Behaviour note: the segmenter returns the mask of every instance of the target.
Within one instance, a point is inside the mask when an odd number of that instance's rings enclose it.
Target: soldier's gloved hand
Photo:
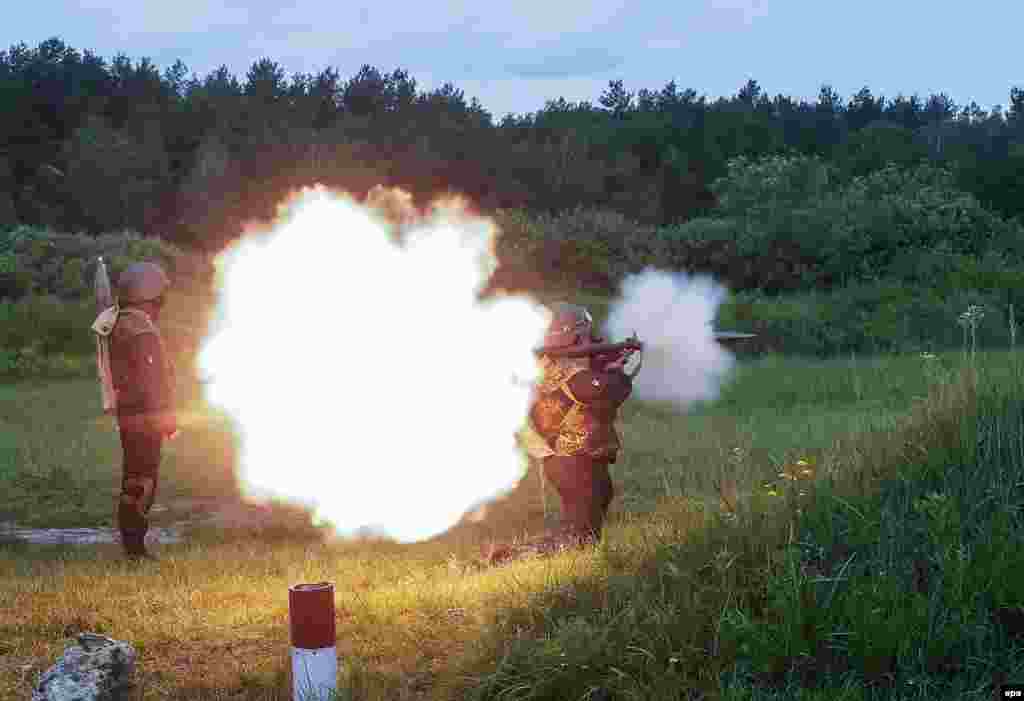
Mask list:
[[[622,372],[628,357],[628,354],[624,354],[605,364],[604,369],[605,372]]]

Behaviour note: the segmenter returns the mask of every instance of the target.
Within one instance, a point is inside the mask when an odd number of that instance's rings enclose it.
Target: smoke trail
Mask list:
[[[611,339],[620,339],[635,331],[645,343],[643,367],[634,384],[634,396],[640,399],[670,402],[684,408],[696,401],[716,398],[722,382],[734,365],[734,357],[714,340],[712,322],[727,291],[708,276],[692,276],[649,269],[639,274],[628,276],[623,282],[621,296],[612,304],[606,329]]]

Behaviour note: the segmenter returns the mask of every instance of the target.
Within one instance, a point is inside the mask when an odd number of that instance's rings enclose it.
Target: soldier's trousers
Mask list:
[[[149,527],[148,514],[154,502],[158,480],[163,438],[159,433],[121,430],[120,435],[123,452],[123,473],[117,519],[125,551],[131,555],[144,553],[144,540]]]
[[[547,477],[558,493],[561,501],[564,526],[571,535],[588,540],[599,538],[608,509],[614,496],[614,490],[609,471],[610,460],[597,460],[582,456],[571,457],[551,456],[544,459],[543,468]]]

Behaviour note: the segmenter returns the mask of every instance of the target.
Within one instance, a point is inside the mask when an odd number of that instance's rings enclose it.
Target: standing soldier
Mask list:
[[[149,528],[148,513],[154,502],[163,441],[177,435],[176,419],[173,409],[173,368],[156,325],[169,281],[163,269],[154,263],[133,263],[119,276],[116,321],[110,333],[110,365],[123,458],[123,476],[117,518],[126,556],[130,559],[155,559],[145,548],[145,537]]]
[[[631,393],[633,378],[639,370],[639,365],[629,374],[624,369],[630,352],[624,351],[611,355],[588,355],[569,357],[542,353],[540,359],[543,376],[529,418],[527,448],[533,457],[542,459],[542,470],[559,494],[562,506],[564,536],[572,543],[584,544],[599,540],[607,511],[615,493],[608,468],[616,461],[621,442],[615,427],[617,411]],[[553,308],[553,318],[545,339],[545,349],[558,350],[601,342],[594,334],[592,317],[584,307],[560,303]]]

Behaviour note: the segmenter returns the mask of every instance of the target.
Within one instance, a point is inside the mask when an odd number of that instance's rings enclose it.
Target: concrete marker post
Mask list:
[[[334,586],[325,582],[313,584],[298,584],[289,588],[289,607],[293,694],[293,701],[327,701],[336,693],[338,666],[337,661]]]

